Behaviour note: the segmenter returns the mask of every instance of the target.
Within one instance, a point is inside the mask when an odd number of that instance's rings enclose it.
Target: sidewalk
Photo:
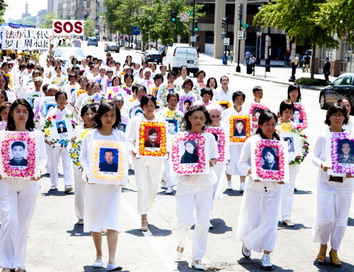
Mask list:
[[[262,61],[261,66],[255,66],[255,76],[246,73],[246,66],[242,63],[240,63],[241,72],[236,74],[236,69],[237,63],[232,62],[231,64],[229,60],[227,65],[223,65],[221,59],[216,59],[209,55],[201,53],[200,56],[200,64],[207,63],[213,65],[224,67],[234,76],[249,78],[264,81],[286,85],[293,84],[293,82],[288,82],[291,75],[291,66],[284,66],[284,61],[271,61],[271,65],[270,72],[265,73],[264,61]],[[297,79],[303,77],[310,77],[312,74],[303,72],[301,68],[298,68],[295,75]],[[307,86],[301,85],[302,88],[310,89],[315,90],[321,90],[325,86]],[[324,74],[315,74],[314,76],[315,78],[324,79]],[[337,78],[331,76],[329,78],[331,82]],[[272,62],[273,64],[276,67],[272,67]]]

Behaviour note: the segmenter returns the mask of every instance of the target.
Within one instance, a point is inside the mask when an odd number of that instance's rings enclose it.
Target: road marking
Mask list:
[[[159,243],[154,240],[153,241],[153,236],[149,229],[147,232],[142,232],[144,236],[144,237],[148,242],[162,262],[168,270],[166,271],[179,272],[178,267],[177,269],[178,264],[167,255],[164,250],[160,245]],[[139,223],[137,214],[128,202],[127,202],[122,193],[121,202],[122,206],[126,211],[128,215],[135,225],[138,225]]]

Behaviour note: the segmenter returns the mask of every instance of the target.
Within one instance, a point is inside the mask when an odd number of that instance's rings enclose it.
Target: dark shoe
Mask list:
[[[336,267],[340,267],[341,266],[341,262],[339,258],[338,259],[337,251],[330,250],[329,255],[331,264]]]
[[[294,227],[295,225],[290,221],[292,220],[284,220],[283,219],[282,224],[288,227]]]
[[[66,185],[68,186],[65,186],[65,192],[66,194],[70,193],[73,189],[74,188],[70,185]]]
[[[244,244],[242,246],[242,250],[241,250],[244,257],[246,258],[250,258],[251,254],[251,251],[249,249],[248,250]]]

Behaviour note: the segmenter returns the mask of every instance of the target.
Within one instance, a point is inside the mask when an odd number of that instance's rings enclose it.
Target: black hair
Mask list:
[[[275,121],[276,124],[278,121],[278,119],[275,113],[274,113],[269,110],[268,110],[261,112],[261,113],[259,117],[258,124],[259,127],[257,129],[256,134],[259,134],[263,139],[264,137],[262,131],[260,128],[260,126],[264,124],[264,123],[269,121],[273,118]],[[275,131],[272,136],[278,140],[280,140],[280,138],[279,136]]]
[[[81,118],[83,116],[84,116],[89,109],[91,110],[95,113],[97,112],[96,107],[95,105],[91,104],[86,104],[81,108],[80,113]]]
[[[211,97],[212,100],[213,96],[213,91],[211,89],[207,88],[202,88],[200,92],[200,96],[202,97],[206,94],[209,94]]]
[[[119,80],[119,85],[121,85],[121,78],[119,76],[115,76],[114,78],[113,76],[112,83],[113,86],[113,82],[117,79]]]
[[[258,86],[255,86],[252,91],[253,91],[253,93],[257,91],[263,90],[262,87]]]
[[[169,102],[169,99],[173,97],[176,97],[178,102],[179,102],[179,94],[177,93],[169,93],[167,96],[167,102]]]
[[[206,87],[210,88],[210,81],[213,80],[214,80],[215,84],[215,88],[216,90],[218,85],[216,84],[218,84],[216,78],[212,77],[211,77],[209,78],[208,78],[207,82]]]
[[[4,101],[7,102],[8,101],[8,97],[6,92],[3,88],[3,90],[0,90],[1,94],[5,95],[4,96]]]
[[[10,90],[8,86],[9,82],[8,77],[7,79],[7,75],[6,77],[5,75],[1,70],[0,75],[0,76],[4,78],[5,82],[4,90]]]
[[[104,151],[104,155],[107,153],[112,153],[113,156],[114,154],[114,150],[112,149],[107,149]]]
[[[162,79],[162,82],[164,82],[164,76],[163,78],[162,74],[159,73],[155,75],[153,79],[155,81],[158,79]]]
[[[188,140],[184,142],[184,144],[185,148],[188,143],[192,145],[193,145],[194,149],[193,150],[193,154],[197,155],[198,150],[196,142],[192,140]],[[186,150],[185,152],[187,152]]]
[[[148,132],[148,136],[152,135],[153,134],[158,134],[158,132],[155,128],[151,128]]]
[[[121,122],[121,118],[120,111],[116,106],[114,103],[110,102],[103,102],[105,103],[101,103],[98,108],[97,113],[94,118],[94,120],[96,124],[95,128],[102,128],[102,123],[100,119],[106,113],[111,110],[115,110],[116,114],[116,118],[115,122],[112,126],[112,128],[117,128],[119,123]]]
[[[88,81],[88,79],[86,77],[82,76],[78,79],[78,83],[80,84],[82,80],[86,80],[87,83]]]
[[[205,127],[206,126],[210,125],[212,121],[209,113],[204,106],[200,105],[195,105],[191,107],[185,114],[182,122],[183,122],[185,127],[187,131],[190,131],[192,128],[191,122],[190,122],[189,118],[194,112],[199,111],[203,112],[206,118],[206,121],[202,129],[203,131]]]
[[[134,82],[134,78],[132,74],[128,73],[124,74],[124,82],[126,82],[126,80],[129,76],[131,78],[132,82]]]
[[[11,149],[12,149],[17,146],[19,146],[23,148],[24,150],[26,148],[25,144],[23,142],[19,141],[16,141],[11,144]]]
[[[271,147],[264,147],[262,151],[262,157],[264,158],[266,156],[267,152],[270,152],[273,156],[276,163],[278,162],[278,158],[273,148]]]
[[[244,93],[241,91],[235,91],[232,96],[232,101],[235,102],[235,99],[240,96],[243,98],[243,102],[244,102],[246,97]]]
[[[148,95],[145,95],[141,98],[140,105],[143,110],[143,106],[147,105],[149,101],[152,101],[154,104],[156,109],[157,105],[155,97],[150,94],[146,94]]]
[[[284,137],[283,140],[286,141],[290,140],[291,144],[293,142],[293,138],[291,137]]]
[[[288,90],[288,98],[286,98],[290,100],[290,92],[295,91],[293,90],[298,90],[298,94],[297,101],[295,102],[300,102],[301,100],[301,95],[300,86],[296,85],[289,85]]]
[[[183,82],[182,87],[182,89],[184,89],[186,84],[189,83],[191,84],[191,89],[192,89],[194,85],[192,80],[188,78]]]
[[[169,76],[174,76],[176,79],[176,73],[174,71],[170,71],[167,76],[167,79],[171,77]]]
[[[55,101],[57,101],[60,95],[64,94],[67,100],[68,98],[68,96],[66,92],[64,91],[58,91],[57,93],[56,91],[55,97]]]
[[[344,117],[344,121],[343,124],[348,124],[348,116],[346,111],[344,107],[343,107],[339,104],[336,103],[328,108],[326,115],[325,124],[328,124],[326,125],[331,126],[331,123],[330,118],[332,115],[337,113],[340,112],[342,113]]]
[[[221,83],[223,78],[227,78],[229,82],[229,77],[228,77],[225,75],[224,75],[220,77],[220,83]]]
[[[196,77],[200,76],[199,75],[199,74],[203,74],[205,78],[206,76],[206,74],[204,70],[200,70],[196,73]]]
[[[10,131],[12,131],[16,130],[16,127],[15,122],[13,117],[13,113],[15,109],[18,105],[22,105],[26,107],[28,111],[28,119],[25,126],[27,130],[31,131],[33,130],[35,126],[34,121],[34,114],[31,106],[26,99],[18,99],[14,101],[10,108],[8,118],[7,127],[6,129]]]
[[[283,112],[287,109],[292,110],[294,113],[295,111],[295,107],[292,101],[290,100],[283,100],[280,104],[279,112],[280,116],[281,116]]]

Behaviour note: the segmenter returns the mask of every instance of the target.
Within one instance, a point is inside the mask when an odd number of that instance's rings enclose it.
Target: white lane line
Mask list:
[[[148,242],[155,252],[167,269],[166,271],[179,272],[178,268],[176,267],[179,265],[166,254],[164,249],[160,246],[160,244],[153,239],[153,236],[149,229],[147,232],[143,232],[144,237]],[[122,194],[121,202],[122,206],[126,211],[128,215],[135,225],[138,225],[140,222],[136,219],[138,218],[137,214],[134,210],[125,199],[123,195]]]

